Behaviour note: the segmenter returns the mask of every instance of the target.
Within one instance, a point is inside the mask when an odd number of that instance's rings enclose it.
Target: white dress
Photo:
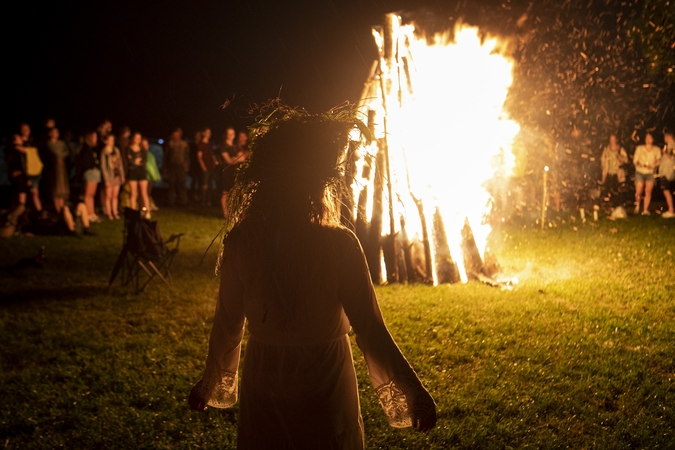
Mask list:
[[[311,226],[303,239],[302,257],[290,261],[276,258],[269,253],[284,254],[284,242],[277,239],[272,250],[268,248],[263,259],[253,243],[256,239],[239,230],[232,231],[226,240],[221,275],[221,284],[204,373],[194,390],[210,407],[223,408],[234,406],[238,397],[237,375],[245,318],[250,334],[245,351],[240,396],[240,412],[238,424],[238,449],[361,449],[365,446],[356,379],[348,333],[351,326],[366,360],[370,378],[390,424],[395,427],[411,426],[411,408],[422,418],[433,413],[434,404],[409,364],[393,340],[383,321],[361,246],[352,232],[343,229]],[[277,280],[301,280],[290,289],[295,293],[292,300],[283,300]]]

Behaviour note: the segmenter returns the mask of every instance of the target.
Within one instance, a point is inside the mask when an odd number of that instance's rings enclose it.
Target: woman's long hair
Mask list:
[[[346,148],[356,134],[362,142],[370,139],[366,126],[357,119],[353,110],[332,111],[322,114],[314,114],[280,107],[266,119],[251,127],[251,154],[238,173],[228,199],[228,216],[225,226],[224,242],[231,230],[247,235],[248,251],[255,255],[262,271],[276,286],[276,297],[287,300],[298,295],[297,273],[304,270],[321,250],[312,245],[312,237],[317,226],[340,226],[340,198],[343,188],[343,162]],[[223,244],[218,265],[222,258]]]

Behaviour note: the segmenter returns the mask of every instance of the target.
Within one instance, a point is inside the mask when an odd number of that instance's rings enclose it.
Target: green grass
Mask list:
[[[513,291],[502,291],[476,282],[433,288],[425,286],[387,286],[377,290],[388,327],[438,403],[438,427],[428,434],[389,428],[366,376],[362,355],[354,345],[368,448],[675,448],[675,224],[655,217],[639,217],[621,223],[566,224],[544,231],[512,225],[494,231],[491,246],[507,273],[520,277],[520,284]],[[95,224],[96,237],[80,239],[60,237],[22,238],[0,241],[0,266],[7,266],[45,246],[48,260],[45,269],[27,269],[12,274],[0,272],[0,448],[235,448],[237,408],[198,414],[187,410],[186,395],[198,377],[205,357],[218,284],[213,272],[214,252],[199,265],[204,250],[220,227],[220,219],[177,211],[161,211],[158,216],[164,234],[186,232],[174,266],[175,288],[171,291],[157,284],[138,297],[117,286],[106,294],[107,279],[121,243],[121,223]]]

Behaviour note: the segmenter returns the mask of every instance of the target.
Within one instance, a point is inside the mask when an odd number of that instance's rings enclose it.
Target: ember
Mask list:
[[[417,35],[413,25],[402,24],[399,15],[386,15],[384,27],[372,30],[381,55],[365,85],[360,105],[375,139],[369,147],[351,150],[348,154],[347,177],[352,186],[353,198],[347,201],[349,213],[367,253],[374,281],[426,281],[434,284],[463,281],[493,275],[498,269],[486,246],[491,229],[486,219],[493,201],[486,187],[507,178],[515,162],[510,146],[520,127],[504,112],[503,107],[512,79],[513,62],[502,50],[503,44],[496,38],[481,38],[478,29],[461,24],[456,27],[453,40],[449,33],[435,35],[430,39]]]

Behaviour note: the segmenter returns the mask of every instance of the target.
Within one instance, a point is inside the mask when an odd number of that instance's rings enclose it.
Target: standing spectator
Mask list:
[[[140,189],[140,194],[142,202],[142,207],[146,207],[146,218],[150,218],[148,191],[148,185],[146,168],[147,160],[147,150],[143,150],[141,145],[142,141],[141,133],[132,133],[130,146],[126,150],[126,157],[128,169],[127,174],[127,178],[130,188],[130,205],[132,209],[138,209],[137,201]]]
[[[44,130],[46,135],[48,135],[51,129],[56,127],[56,123],[54,118],[50,117],[49,117],[45,119],[44,126]]]
[[[30,190],[30,183],[26,171],[26,159],[25,150],[23,144],[23,140],[19,134],[12,135],[12,147],[8,149],[5,156],[8,169],[8,173],[15,197],[14,202],[14,207],[21,205],[25,207],[27,199],[27,194]]]
[[[177,199],[180,205],[184,206],[187,205],[186,176],[189,167],[190,149],[187,143],[182,139],[182,128],[176,128],[173,132],[170,139],[165,145],[164,150],[163,171],[169,185],[168,202],[170,206],[174,206]]]
[[[51,197],[57,213],[60,213],[70,195],[68,168],[66,162],[70,154],[70,150],[66,142],[60,139],[60,134],[58,128],[52,127],[49,131],[46,146],[49,152],[51,163],[49,166],[50,173],[48,178]]]
[[[604,187],[605,192],[610,196],[612,208],[618,206],[622,203],[619,199],[620,193],[624,190],[626,179],[626,173],[622,166],[628,163],[629,159],[625,150],[618,142],[617,135],[610,135],[609,144],[604,149],[601,158],[601,162],[602,174],[601,183]]]
[[[211,129],[207,127],[202,130],[201,139],[197,146],[197,161],[201,170],[200,175],[201,194],[200,199],[202,206],[210,206],[209,192],[212,181],[214,169],[216,167],[216,163],[211,142],[210,143],[211,133]]]
[[[101,169],[103,181],[105,184],[105,198],[104,203],[106,216],[110,219],[119,219],[118,205],[120,186],[124,184],[125,180],[125,176],[121,153],[118,147],[115,146],[115,138],[113,134],[108,134],[104,142],[104,146],[101,153]]]
[[[121,129],[116,141],[117,146],[122,154],[122,155],[126,155],[126,151],[130,144],[130,140],[131,132],[130,128],[127,126],[123,126]],[[129,170],[125,163],[127,163],[126,158],[123,158],[123,161],[125,172]]]
[[[218,153],[220,166],[218,172],[219,176],[218,183],[220,194],[220,204],[224,215],[227,216],[227,199],[230,191],[234,185],[235,177],[235,171],[238,165],[238,151],[234,142],[236,135],[235,129],[228,126],[223,136],[223,142],[219,149]]]
[[[106,119],[98,126],[97,131],[99,139],[99,141],[103,146],[103,144],[106,140],[107,136],[111,134],[112,132],[112,124],[110,120]]]
[[[662,217],[666,219],[675,217],[675,209],[673,203],[673,196],[672,194],[675,190],[675,140],[671,131],[666,131],[664,134],[664,138],[665,144],[663,149],[663,153],[659,169],[659,185],[662,190],[668,206],[668,210],[662,214]]]
[[[635,214],[640,213],[640,203],[643,190],[645,194],[642,215],[650,215],[649,209],[654,183],[654,171],[659,166],[661,158],[661,152],[659,148],[653,145],[653,137],[651,133],[647,133],[645,137],[645,144],[637,147],[633,158],[633,162],[636,168],[635,181],[636,190],[635,199]]]
[[[84,189],[84,203],[87,209],[89,216],[89,221],[95,223],[101,222],[95,212],[95,206],[94,201],[98,185],[101,181],[100,158],[99,152],[97,148],[98,136],[95,131],[88,131],[83,135],[84,143],[78,155],[79,161],[79,171]]]
[[[43,170],[46,175],[53,173],[53,167],[50,167],[53,161],[52,156],[46,143],[50,140],[50,131],[56,127],[56,121],[52,118],[47,118],[44,122],[44,126],[40,138],[39,149],[41,157],[46,166]]]
[[[201,168],[197,156],[198,147],[202,137],[201,131],[196,131],[194,139],[190,147],[190,163],[189,172],[191,179],[191,184],[190,189],[193,201],[198,202],[199,200],[199,192],[201,188],[200,180],[201,176]]]
[[[225,141],[220,152],[223,163],[223,167],[221,170],[221,206],[224,216],[228,216],[227,206],[229,194],[234,185],[237,172],[240,166],[246,159],[248,155],[247,144],[248,136],[246,132],[241,132],[237,135],[237,139],[235,143],[235,132],[234,128],[230,127],[226,130]]]
[[[21,146],[25,164],[25,173],[28,179],[29,190],[34,207],[37,212],[42,211],[42,205],[39,192],[39,187],[42,176],[43,164],[40,158],[36,143],[31,134],[31,127],[25,122],[20,125]]]
[[[150,147],[149,140],[144,136],[141,142],[141,146],[147,156],[146,163],[147,188],[149,203],[148,211],[158,211],[159,209],[156,205],[152,195],[152,190],[154,183],[161,181],[161,175],[158,168],[154,154],[149,151]]]
[[[247,160],[250,154],[248,147],[248,132],[242,129],[237,135],[236,146],[238,150],[238,155],[240,155],[237,162],[241,165]]]

